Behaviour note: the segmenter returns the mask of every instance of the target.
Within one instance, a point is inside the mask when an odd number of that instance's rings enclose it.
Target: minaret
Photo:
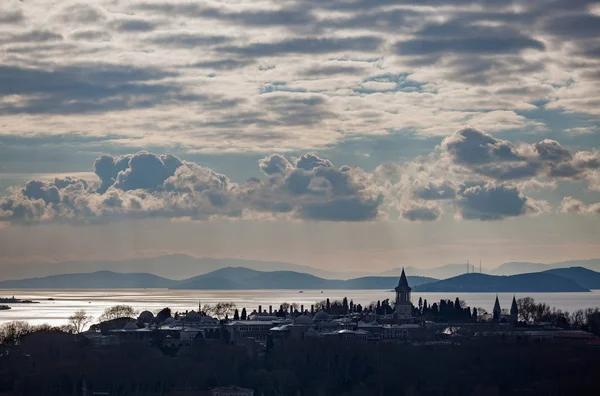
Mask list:
[[[513,294],[513,298],[510,310],[511,323],[516,324],[518,321],[518,308],[515,296]]]
[[[499,302],[498,295],[496,295],[495,304],[494,303],[493,314],[493,319],[494,321],[498,321],[500,320],[501,310],[500,304]]]
[[[411,290],[408,284],[407,278],[405,274],[404,268],[403,267],[401,274],[397,287],[395,288],[396,294],[396,300],[394,310],[396,316],[401,318],[408,319],[412,317]]]

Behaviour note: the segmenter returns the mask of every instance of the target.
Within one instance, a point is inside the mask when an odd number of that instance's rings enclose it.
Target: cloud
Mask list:
[[[333,167],[333,164],[329,160],[320,158],[314,153],[308,153],[294,160],[295,166],[300,169],[312,170],[318,167]]]
[[[119,19],[111,21],[110,25],[112,29],[122,32],[146,32],[153,31],[157,27],[157,23],[155,23],[141,19]]]
[[[47,30],[31,30],[26,32],[9,35],[4,37],[0,36],[0,44],[7,44],[30,43],[51,42],[55,41],[59,41],[63,40],[63,35]]]
[[[535,201],[530,198],[525,196],[515,187],[503,184],[481,183],[470,183],[463,185],[459,192],[459,199],[455,201],[458,213],[463,219],[472,220],[474,219],[486,221],[491,220],[501,220],[507,217],[514,217],[529,214],[539,214],[549,209],[548,203],[541,201]]]
[[[293,167],[289,161],[283,156],[279,154],[273,154],[258,161],[259,167],[260,170],[267,175],[280,174],[285,174],[289,172]]]
[[[269,175],[267,180],[252,179],[242,184],[232,183],[227,176],[192,162],[185,162],[172,155],[157,155],[143,151],[134,154],[117,157],[102,154],[94,163],[94,170],[100,181],[100,185],[91,185],[77,178],[56,179],[52,182],[35,180],[28,182],[24,188],[16,190],[13,195],[0,201],[0,219],[15,222],[35,223],[49,221],[63,221],[81,223],[116,221],[127,218],[166,217],[171,218],[187,217],[198,220],[206,220],[216,216],[224,217],[281,216],[309,220],[332,221],[367,221],[377,219],[382,216],[383,195],[372,176],[357,168],[344,167],[335,168],[330,161],[311,154],[300,157],[307,161],[312,161],[314,166],[309,169],[297,168],[281,155],[273,155],[259,161],[259,167]]]
[[[175,173],[176,169],[180,167],[184,163],[178,158],[171,155],[163,155],[159,156],[146,152],[139,152],[129,158],[128,166],[117,174],[116,180],[113,186],[125,191],[141,189],[152,191],[162,188],[164,182]]]
[[[89,64],[69,67],[57,67],[50,69],[26,68],[11,66],[0,66],[0,95],[16,95],[21,99],[16,102],[5,102],[0,104],[0,112],[6,114],[54,114],[98,113],[110,111],[119,111],[135,108],[146,108],[156,106],[158,102],[197,101],[205,100],[203,96],[186,93],[184,87],[160,81],[166,78],[175,76],[175,73],[149,68],[127,67],[123,65],[101,64]]]
[[[223,46],[216,49],[221,52],[230,53],[251,57],[264,57],[289,54],[317,54],[341,52],[375,52],[382,43],[382,39],[374,36],[360,36],[358,37],[336,38],[292,38],[276,42],[266,43],[254,43],[243,46]]]
[[[600,213],[600,203],[598,203],[587,205],[581,201],[569,196],[563,198],[560,207],[560,211],[564,213],[578,213],[582,214],[587,213]]]
[[[400,212],[403,219],[410,221],[423,221],[428,222],[437,220],[441,215],[441,211],[438,206],[430,204],[415,202],[409,202],[411,203],[402,206]]]
[[[225,36],[184,33],[171,33],[169,34],[165,34],[152,38],[151,42],[158,45],[172,47],[190,48],[206,46],[211,46],[229,41],[231,39]]]
[[[466,128],[456,132],[443,140],[440,146],[443,153],[448,155],[453,163],[464,166],[476,174],[503,181],[515,180],[540,176],[575,180],[586,179],[592,176],[592,172],[600,167],[600,153],[589,151],[579,151],[573,154],[558,142],[550,139],[545,139],[532,145],[522,144],[518,147],[510,142],[497,139],[487,134],[472,128]]]
[[[3,24],[19,24],[24,21],[24,17],[23,12],[19,9],[15,9],[17,10],[2,10],[2,13],[0,13],[0,25]]]
[[[194,63],[189,67],[194,67],[204,69],[227,70],[232,70],[242,68],[250,65],[254,63],[254,61],[248,60],[238,60],[229,58],[227,59],[221,59],[217,60],[203,61]]]

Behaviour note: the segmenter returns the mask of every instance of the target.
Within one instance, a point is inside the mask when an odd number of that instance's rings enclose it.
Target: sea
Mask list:
[[[68,323],[68,317],[78,310],[83,309],[96,320],[106,308],[118,304],[132,305],[139,312],[147,310],[155,313],[163,308],[168,307],[173,311],[197,310],[199,305],[210,304],[223,301],[234,302],[238,309],[246,308],[250,312],[261,305],[263,310],[268,310],[270,304],[276,310],[282,302],[303,304],[305,309],[310,309],[310,305],[328,298],[332,301],[347,298],[357,304],[367,305],[374,301],[388,299],[393,302],[395,295],[392,291],[380,290],[306,290],[301,292],[297,290],[186,290],[152,289],[36,290],[29,289],[17,290],[0,290],[0,297],[13,297],[32,300],[39,303],[31,304],[9,304],[11,310],[0,310],[0,323],[11,321],[26,321],[32,324],[43,324],[60,325]],[[573,311],[587,308],[600,307],[600,289],[585,293],[532,293],[516,294],[517,299],[528,296],[564,311]],[[412,303],[417,306],[419,298],[425,299],[431,304],[442,299],[454,299],[458,297],[471,307],[484,308],[488,313],[492,311],[496,293],[412,293]],[[513,293],[498,293],[501,308],[509,308],[513,297]]]

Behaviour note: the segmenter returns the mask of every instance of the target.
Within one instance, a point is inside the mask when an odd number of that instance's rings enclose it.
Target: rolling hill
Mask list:
[[[594,271],[600,271],[600,259],[590,259],[586,260],[574,260],[551,263],[550,264],[526,262],[507,262],[490,271],[491,274],[496,275],[511,275],[546,271],[553,269],[561,269],[575,267],[580,267]]]
[[[1,281],[0,289],[25,289],[29,288],[46,289],[77,289],[86,288],[90,289],[113,288],[161,288],[211,290],[275,289],[293,289],[297,290],[324,289],[392,289],[397,283],[399,277],[367,277],[348,280],[337,280],[325,279],[309,274],[290,271],[274,271],[268,272],[254,270],[242,267],[227,267],[205,274],[179,281],[142,273],[125,274],[108,271],[102,271],[84,274],[80,273],[48,276],[48,277]],[[436,281],[437,279],[409,276],[408,281],[413,285]]]
[[[225,281],[232,282],[231,288],[238,289],[295,289],[299,290],[332,289],[391,289],[395,287],[398,281],[398,277],[365,277],[346,280],[339,280],[325,279],[309,274],[290,271],[275,271],[267,272],[252,270],[241,267],[232,267],[215,271],[183,281],[172,287],[178,289],[209,289],[214,288],[212,282],[217,285]],[[421,277],[409,277],[408,282],[414,285],[435,281],[436,279]]]
[[[511,292],[515,293],[532,292],[589,292],[588,288],[582,286],[573,280],[568,278],[551,273],[545,272],[540,272],[536,273],[524,274],[506,276],[498,276],[476,273],[465,274],[436,282],[415,286],[414,291],[419,292]]]
[[[0,265],[0,279],[25,279],[34,276],[42,277],[54,275],[77,273],[87,273],[105,270],[120,273],[148,273],[167,278],[174,278],[180,280],[186,279],[199,274],[205,274],[220,269],[231,267],[242,267],[262,271],[270,271],[281,270],[307,273],[327,279],[346,279],[363,275],[363,273],[329,271],[302,265],[285,262],[265,261],[230,258],[198,258],[183,254],[172,254],[162,256],[111,261],[74,261],[54,263],[24,263],[16,265]]]
[[[561,276],[572,280],[576,282],[581,286],[590,289],[600,289],[600,273],[581,267],[572,267],[568,268],[563,268],[548,270],[544,272]]]
[[[145,273],[128,273],[126,274],[109,271],[99,271],[90,273],[82,273],[55,275],[46,277],[0,281],[0,289],[99,289],[104,288],[108,289],[113,288],[167,288],[174,285],[178,282],[154,275]]]

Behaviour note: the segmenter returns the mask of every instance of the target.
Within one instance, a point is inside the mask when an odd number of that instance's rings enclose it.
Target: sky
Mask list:
[[[0,9],[0,264],[130,258],[182,252],[199,257],[226,257],[286,261],[332,270],[387,270],[404,264],[423,268],[469,260],[491,268],[509,260],[546,262],[600,257],[600,2],[535,0],[431,0],[280,0],[276,1],[92,0],[81,1],[3,0]]]

